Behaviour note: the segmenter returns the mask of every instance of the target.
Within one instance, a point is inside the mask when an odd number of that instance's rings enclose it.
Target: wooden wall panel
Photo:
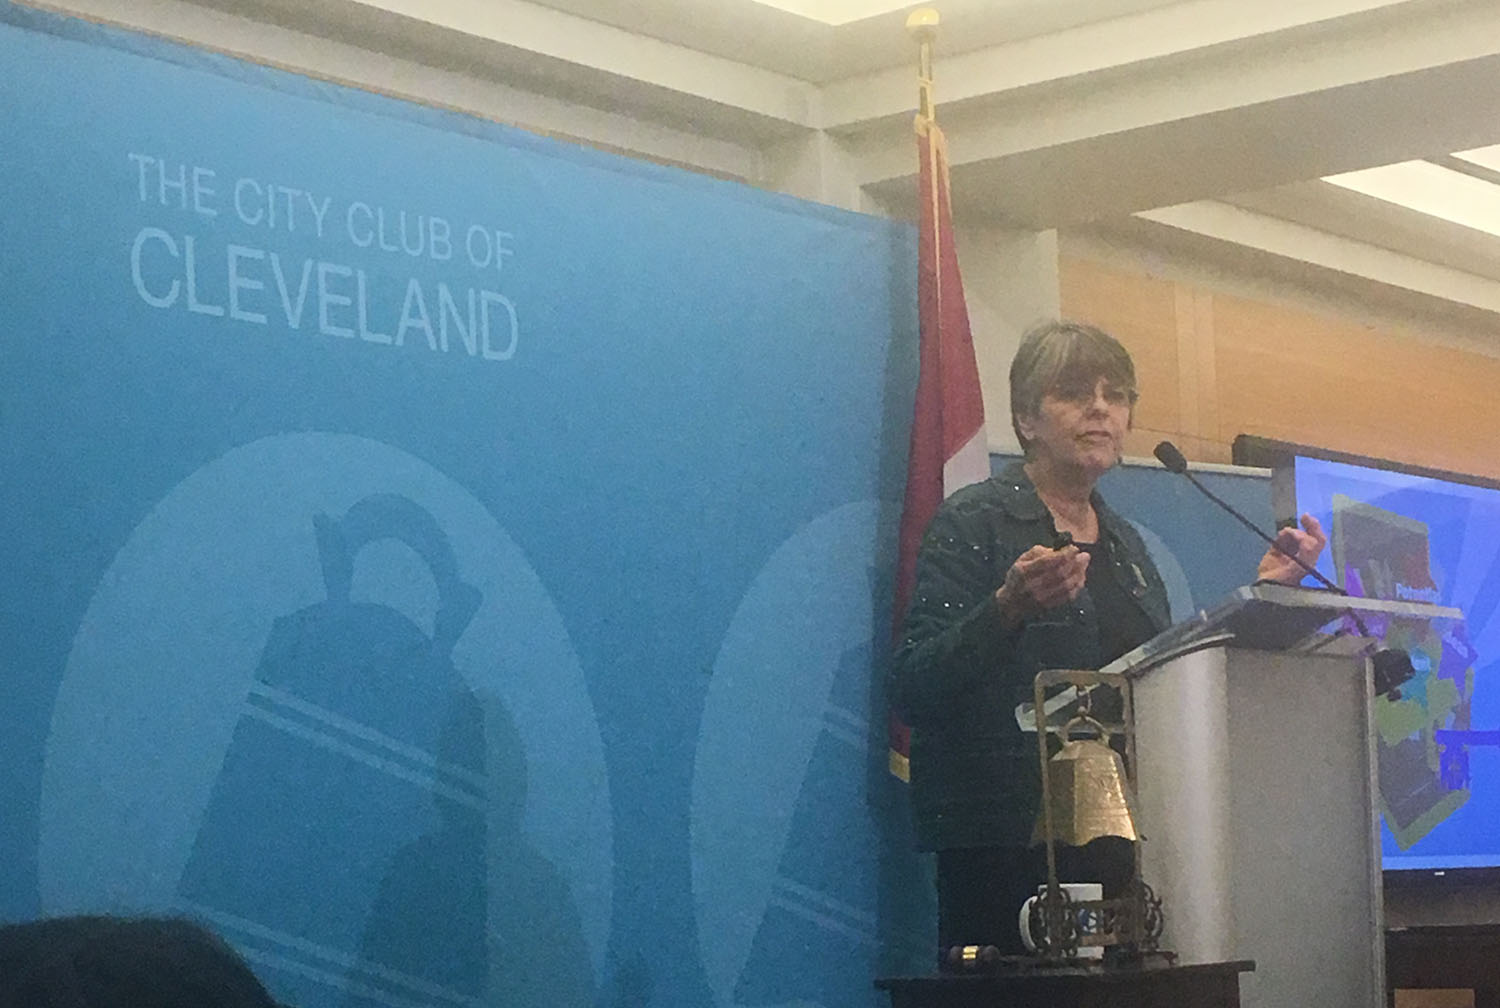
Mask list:
[[[1059,265],[1063,316],[1095,323],[1118,336],[1135,357],[1143,396],[1126,452],[1146,456],[1158,438],[1174,439],[1190,459],[1227,462],[1235,435],[1247,433],[1500,479],[1500,359],[1391,333],[1329,313],[1240,296],[1066,256]]]
[[[1172,282],[1124,272],[1089,261],[1073,259],[1059,272],[1060,296],[1064,318],[1097,325],[1116,336],[1132,355],[1136,366],[1140,400],[1125,448],[1127,454],[1149,456],[1155,443],[1183,427],[1178,390],[1179,349],[1176,339],[1178,306],[1176,287]]]
[[[1393,1008],[1475,1008],[1475,991],[1471,988],[1447,988],[1425,989],[1399,988],[1393,991]]]
[[[1220,437],[1246,432],[1411,463],[1490,476],[1500,475],[1500,442],[1496,442],[1500,411],[1500,360],[1397,336],[1338,319],[1239,298],[1215,297],[1215,348],[1221,388]]]

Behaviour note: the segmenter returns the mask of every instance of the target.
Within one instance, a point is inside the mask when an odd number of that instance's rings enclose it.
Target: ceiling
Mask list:
[[[902,9],[909,5],[898,2],[885,2],[881,0],[759,0],[763,5],[835,26]]]
[[[934,74],[940,119],[948,135],[956,215],[962,220],[1033,229],[1113,226],[1121,221],[1293,258],[1488,311],[1500,309],[1500,2],[1483,0],[942,0]],[[915,45],[903,28],[909,9],[881,0],[303,0],[52,0],[66,8],[408,96],[442,100],[486,115],[846,206],[903,211],[914,189],[910,120],[916,102]]]

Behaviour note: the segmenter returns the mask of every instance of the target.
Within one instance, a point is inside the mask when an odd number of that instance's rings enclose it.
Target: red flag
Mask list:
[[[915,120],[919,159],[919,249],[918,274],[920,372],[914,411],[895,586],[895,625],[898,636],[914,585],[917,552],[924,530],[944,498],[961,487],[989,477],[989,463],[980,386],[953,233],[945,140],[936,123],[919,114]],[[890,770],[899,778],[909,780],[909,729],[893,714],[890,720]]]

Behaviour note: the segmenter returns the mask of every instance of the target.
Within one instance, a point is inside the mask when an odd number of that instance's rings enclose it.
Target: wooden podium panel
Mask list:
[[[1240,1003],[1240,973],[1255,970],[1253,962],[1231,962],[1137,968],[1102,969],[1098,967],[1039,969],[983,975],[942,975],[912,978],[889,978],[876,981],[876,986],[889,992],[892,1008],[1236,1008]]]
[[[1447,1008],[1450,1004],[1464,1008],[1500,1008],[1500,924],[1476,925],[1433,925],[1392,929],[1386,936],[1389,985],[1393,990],[1395,1008]]]

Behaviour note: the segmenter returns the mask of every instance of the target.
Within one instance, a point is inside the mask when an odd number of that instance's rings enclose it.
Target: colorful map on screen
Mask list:
[[[1299,456],[1294,467],[1297,510],[1315,513],[1331,534],[1320,568],[1356,596],[1433,603],[1460,608],[1464,619],[1438,622],[1379,620],[1368,628],[1389,646],[1409,652],[1415,673],[1395,697],[1378,697],[1375,712],[1385,868],[1434,868],[1500,866],[1500,836],[1492,825],[1500,814],[1500,730],[1500,625],[1493,615],[1500,600],[1500,490],[1411,474]]]

